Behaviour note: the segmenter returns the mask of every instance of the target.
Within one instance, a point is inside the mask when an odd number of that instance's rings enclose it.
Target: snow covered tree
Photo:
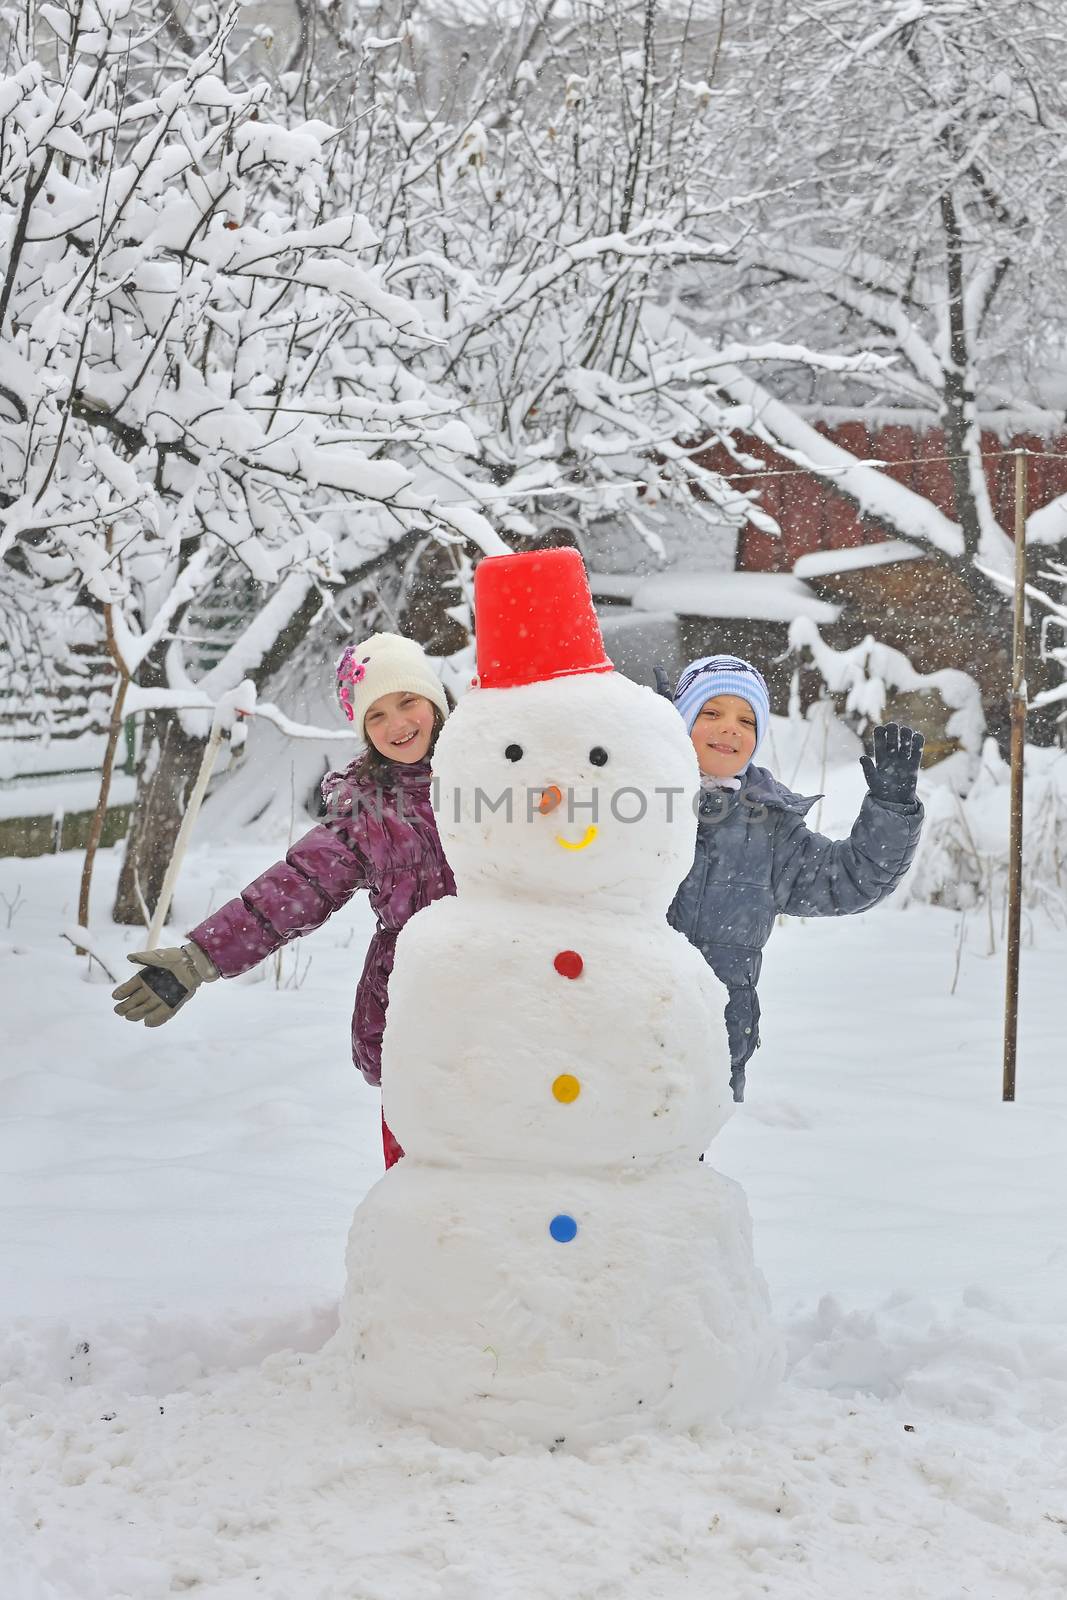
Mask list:
[[[237,6],[205,49],[188,59],[135,0],[74,0],[5,18],[8,74],[0,86],[0,344],[0,459],[3,463],[1,560],[22,610],[42,588],[65,605],[109,606],[121,663],[149,697],[143,773],[115,914],[138,922],[153,902],[207,729],[205,713],[182,711],[193,681],[195,648],[182,632],[190,607],[241,570],[260,597],[247,624],[195,688],[213,701],[246,677],[263,678],[298,644],[337,586],[356,581],[434,529],[447,539],[504,548],[468,494],[441,502],[442,473],[476,447],[455,406],[415,371],[412,357],[433,335],[407,289],[405,260],[382,253],[370,221],[331,202],[326,162],[334,130],[319,121],[283,127],[268,116],[265,88],[228,88],[227,51]]]
[[[979,410],[1011,414],[1010,426],[1058,422],[1063,400],[1051,387],[1064,338],[1065,218],[1059,172],[1067,126],[1063,71],[1067,32],[1057,0],[757,0],[725,15],[724,66],[716,87],[717,116],[738,133],[733,163],[713,179],[717,195],[764,188],[754,203],[757,219],[736,255],[733,281],[706,274],[698,315],[706,330],[771,330],[784,339],[795,329],[827,351],[878,351],[892,361],[848,378],[813,382],[810,366],[784,363],[764,389],[736,382],[731,392],[757,406],[768,439],[840,473],[849,455],[826,448],[789,402],[801,400],[916,408],[942,428],[955,499],[954,522],[862,471],[841,472],[837,487],[887,526],[935,547],[954,567],[1005,643],[1009,632],[1008,610],[978,564],[1008,570],[1011,542],[995,518],[981,461]],[[1030,537],[1057,543],[1067,529],[1063,512],[1033,521]]]
[[[478,466],[499,487],[501,528],[513,539],[540,533],[580,543],[599,520],[630,523],[654,550],[662,552],[680,508],[717,524],[750,516],[773,527],[754,502],[701,465],[693,446],[712,437],[730,438],[739,417],[716,382],[724,361],[776,359],[781,350],[733,340],[729,352],[705,340],[670,311],[671,276],[685,263],[717,261],[738,248],[746,223],[743,203],[708,201],[705,173],[718,159],[708,86],[697,72],[716,30],[685,6],[650,0],[518,5],[494,14],[493,30],[442,26],[440,6],[386,1],[348,6],[349,32],[340,36],[333,71],[354,136],[331,163],[332,181],[349,186],[356,205],[372,192],[378,217],[387,182],[390,196],[380,249],[408,257],[419,302],[432,316],[443,343],[421,352],[420,372],[458,397],[478,442]],[[360,71],[350,78],[343,71],[345,41]],[[819,366],[820,356],[799,348],[795,356]]]
[[[398,625],[407,626],[427,564],[444,559],[459,600],[471,555],[525,539],[582,540],[603,519],[628,523],[658,551],[678,514],[769,521],[750,497],[699,465],[699,447],[750,422],[723,382],[733,363],[797,361],[851,371],[869,362],[862,352],[823,358],[802,346],[708,341],[674,311],[670,293],[681,269],[736,258],[749,221],[746,201],[711,194],[707,176],[720,161],[708,83],[689,69],[712,35],[660,0],[534,7],[451,77],[430,71],[435,41],[411,6],[362,7],[327,62],[299,49],[276,74],[273,92],[251,73],[251,36],[232,6],[213,33],[211,8],[158,18],[144,0],[72,0],[6,19],[8,75],[0,87],[2,240],[0,442],[5,488],[0,559],[19,582],[22,605],[44,590],[73,610],[109,608],[115,655],[146,718],[141,782],[115,914],[138,922],[153,903],[207,730],[208,713],[190,709],[277,670],[342,594],[374,577],[391,589]],[[237,591],[237,633],[205,669],[191,622]]]

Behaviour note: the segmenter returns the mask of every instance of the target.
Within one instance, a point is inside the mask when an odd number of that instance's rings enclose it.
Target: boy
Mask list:
[[[847,840],[832,841],[810,830],[803,819],[818,797],[798,797],[752,760],[769,724],[768,686],[754,665],[733,656],[712,656],[694,661],[683,672],[671,698],[686,724],[700,764],[701,788],[695,861],[669,909],[669,920],[701,953],[729,991],[726,1018],[731,1055],[731,1082],[735,1101],[743,1101],[746,1064],[760,1042],[757,986],[764,948],[778,913],[807,917],[849,914],[868,909],[894,892],[912,862],[924,813],[915,793],[924,740],[920,733],[893,723],[874,729],[872,753],[861,758],[869,790]],[[657,671],[660,691],[669,694],[664,677]]]

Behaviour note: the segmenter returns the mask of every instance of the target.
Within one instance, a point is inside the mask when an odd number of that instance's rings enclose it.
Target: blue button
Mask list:
[[[559,1214],[552,1219],[549,1226],[549,1230],[553,1239],[562,1243],[571,1242],[575,1237],[578,1231],[578,1225],[574,1218],[566,1214]]]

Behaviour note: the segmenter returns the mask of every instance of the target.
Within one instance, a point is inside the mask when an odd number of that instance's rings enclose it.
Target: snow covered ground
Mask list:
[[[1052,1600],[1067,1592],[1067,1113],[1063,931],[1038,920],[1025,947],[1018,1103],[999,1104],[1002,953],[988,957],[981,918],[969,919],[956,976],[958,917],[923,906],[778,929],[764,976],[765,1043],[750,1072],[749,1097],[710,1155],[749,1192],[759,1256],[789,1337],[790,1374],[763,1418],[699,1441],[645,1438],[583,1456],[530,1452],[496,1460],[437,1448],[414,1431],[371,1434],[347,1416],[346,1381],[328,1354],[351,1210],[381,1169],[377,1103],[348,1062],[348,1011],[371,918],[359,902],[258,976],[208,989],[169,1027],[152,1034],[112,1018],[107,982],[57,937],[75,918],[79,858],[0,861],[0,1430],[0,1594],[7,1600],[149,1600],[186,1593],[215,1600],[678,1600],[810,1600]],[[181,884],[177,918],[187,926],[272,858],[262,827],[245,842],[197,846]],[[95,942],[118,972],[134,936],[103,919],[119,861],[107,851],[97,873]]]

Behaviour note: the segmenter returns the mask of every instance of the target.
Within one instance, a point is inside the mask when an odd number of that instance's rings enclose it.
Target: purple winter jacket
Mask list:
[[[322,787],[328,810],[323,822],[294,844],[283,858],[187,935],[209,956],[224,978],[249,970],[286,943],[317,928],[359,890],[367,889],[378,925],[369,946],[357,992],[352,1024],[353,1059],[371,1085],[380,1083],[382,1038],[397,934],[412,915],[440,897],[455,894],[455,884],[441,846],[430,798],[431,773],[427,761],[405,766],[394,762],[388,787],[369,776],[363,756],[342,772],[327,774]]]

